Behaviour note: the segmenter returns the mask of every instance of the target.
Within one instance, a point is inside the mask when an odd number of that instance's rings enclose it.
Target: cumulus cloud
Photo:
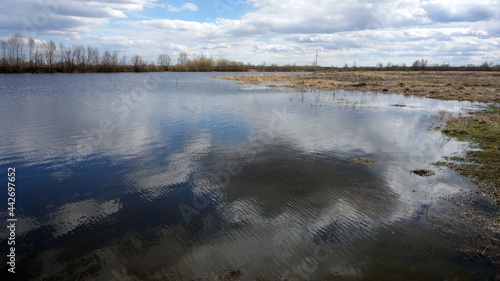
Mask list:
[[[92,1],[70,0],[66,1],[46,0],[48,1],[25,0],[5,0],[0,2],[0,32],[18,32],[27,34],[58,34],[65,35],[77,33],[90,33],[92,26],[97,26],[109,23],[109,20],[115,18],[127,18],[126,12],[140,11],[147,5],[157,0],[114,0]]]
[[[382,1],[366,1],[360,0],[345,2],[337,2],[320,0],[312,2],[306,2],[297,0],[289,1],[261,0],[251,0],[258,9],[243,16],[242,20],[244,24],[236,26],[232,32],[245,34],[245,30],[253,30],[257,29],[263,32],[272,32],[284,34],[303,33],[332,33],[346,31],[420,24],[426,23],[425,12],[420,6],[418,0]]]
[[[68,233],[80,226],[93,223],[100,221],[106,217],[117,212],[121,209],[122,205],[119,199],[115,199],[106,201],[90,199],[90,200],[74,202],[65,204],[52,213],[51,212],[49,220],[47,223],[55,228],[53,235],[54,237],[58,237]]]
[[[439,0],[353,0],[348,2],[320,0],[307,1],[250,0],[238,7],[247,7],[239,18],[219,18],[207,21],[206,10],[196,13],[198,20],[182,18],[181,13],[177,18],[163,18],[156,15],[149,16],[144,7],[161,7],[171,12],[198,11],[197,1],[187,2],[177,5],[159,4],[154,0],[119,0],[87,1],[71,0],[59,3],[51,0],[43,8],[33,0],[7,0],[0,3],[0,32],[5,34],[27,30],[39,34],[61,35],[74,41],[131,54],[137,53],[148,59],[153,59],[161,52],[170,52],[171,57],[180,51],[186,51],[191,56],[202,54],[255,63],[287,63],[310,64],[314,59],[316,49],[320,51],[320,60],[326,65],[343,65],[357,60],[358,64],[367,65],[382,61],[397,63],[411,63],[415,58],[428,57],[432,63],[480,63],[486,60],[500,62],[497,55],[500,33],[500,0],[459,1]],[[130,17],[129,12],[139,12],[140,16]],[[44,18],[45,9],[49,16]],[[464,51],[457,51],[462,46]]]
[[[487,20],[499,16],[500,6],[500,1],[472,1],[468,2],[458,1],[452,1],[448,0],[442,1],[431,0],[423,4],[423,7],[430,19],[436,22],[475,22],[483,20]]]
[[[171,4],[167,5],[167,10],[170,12],[180,12],[185,10],[196,11],[198,10],[198,6],[192,3],[183,3],[183,5],[179,7],[177,7]]]

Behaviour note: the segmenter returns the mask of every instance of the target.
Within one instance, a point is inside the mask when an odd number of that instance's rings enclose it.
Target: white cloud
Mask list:
[[[253,30],[257,29],[263,32],[273,32],[283,34],[333,33],[344,31],[369,29],[396,26],[418,25],[429,22],[425,17],[425,12],[420,6],[418,0],[380,1],[376,2],[359,0],[346,2],[337,2],[322,0],[307,2],[297,0],[289,1],[261,0],[251,0],[258,9],[243,16],[244,29],[235,28],[234,33],[245,34],[245,30]]]
[[[53,235],[54,237],[58,237],[68,233],[80,226],[104,219],[106,217],[117,212],[121,209],[122,205],[119,199],[115,199],[108,201],[90,199],[88,200],[65,204],[49,215],[49,219],[48,224],[55,228]]]
[[[167,5],[167,10],[170,12],[180,12],[186,10],[195,11],[199,10],[198,9],[197,5],[196,5],[192,3],[183,3],[183,5],[179,7],[177,7],[173,5]]]
[[[471,1],[467,2],[463,1],[439,0],[440,1],[432,0],[431,1],[425,2],[422,5],[430,19],[437,22],[474,22],[491,19],[499,16],[500,8],[500,1],[496,0],[491,1]]]
[[[378,62],[409,63],[417,57],[428,57],[432,62],[457,64],[466,63],[480,63],[487,60],[499,63],[500,59],[497,55],[500,35],[500,0],[483,0],[466,2],[447,0],[390,0],[375,1],[369,0],[354,0],[346,2],[321,0],[307,1],[250,0],[246,3],[254,6],[239,18],[228,19],[224,18],[203,22],[207,11],[200,12],[198,20],[184,20],[173,18],[148,17],[144,7],[162,7],[170,12],[198,11],[197,1],[175,5],[159,4],[154,0],[112,0],[93,2],[69,0],[48,9],[50,15],[44,25],[35,25],[36,34],[62,35],[68,43],[82,43],[130,54],[140,54],[147,59],[153,59],[162,51],[174,56],[180,51],[186,51],[191,56],[202,54],[254,63],[286,63],[309,64],[313,61],[316,49],[320,50],[322,65],[342,65],[356,61],[363,66]],[[22,0],[13,5],[13,0],[7,0],[0,3],[0,11],[7,11],[0,19],[0,34],[23,31],[24,18],[32,20],[37,11],[43,11],[34,0]],[[140,15],[129,18],[127,13],[141,11]]]
[[[102,1],[87,1],[73,0],[63,1],[49,0],[45,1],[29,0],[5,0],[0,2],[0,32],[15,32],[22,33],[26,35],[41,34],[50,34],[73,35],[79,33],[89,33],[92,31],[91,27],[109,23],[109,19],[118,18],[128,18],[124,13],[139,11],[156,0],[124,0]]]

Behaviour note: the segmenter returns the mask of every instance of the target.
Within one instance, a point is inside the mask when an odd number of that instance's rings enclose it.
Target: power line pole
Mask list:
[[[316,63],[315,64],[317,68],[318,65],[318,50],[316,50]]]

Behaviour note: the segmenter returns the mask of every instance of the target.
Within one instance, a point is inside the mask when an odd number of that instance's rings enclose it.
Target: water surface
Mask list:
[[[431,165],[447,155],[460,154],[467,145],[444,137],[441,133],[427,129],[439,112],[459,113],[476,105],[466,102],[442,101],[383,94],[336,91],[308,92],[243,85],[211,78],[209,73],[121,73],[111,74],[0,75],[0,131],[0,168],[17,167],[16,214],[18,220],[17,277],[22,279],[87,280],[143,280],[212,279],[237,275],[241,280],[253,280],[259,276],[305,280],[462,280],[482,280],[495,277],[495,269],[481,262],[464,260],[456,249],[457,242],[442,234],[429,217],[439,217],[444,198],[475,189],[468,181],[449,170]],[[420,177],[409,172],[414,169],[432,169],[436,174],[431,177]],[[3,228],[1,246],[6,249],[7,232]],[[360,163],[359,158],[375,160],[373,164]],[[2,219],[7,220],[7,212],[2,211]]]

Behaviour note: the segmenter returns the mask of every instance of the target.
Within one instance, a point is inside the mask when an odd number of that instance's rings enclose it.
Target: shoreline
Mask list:
[[[355,72],[320,72],[309,74],[277,74],[267,75],[263,74],[249,75],[245,74],[241,75],[217,77],[221,79],[238,81],[239,84],[265,84],[269,87],[283,87],[301,90],[333,90],[337,89],[392,94],[398,94],[444,100],[454,100],[487,103],[489,107],[479,111],[469,112],[467,116],[447,117],[443,120],[445,125],[438,128],[445,135],[473,143],[473,148],[480,148],[482,152],[468,151],[466,157],[460,158],[448,158],[449,161],[444,161],[436,164],[450,166],[462,175],[473,179],[475,184],[483,188],[484,192],[500,204],[500,143],[500,73],[482,72],[441,72],[437,71],[407,72],[396,71],[392,72],[357,71]]]
[[[226,76],[218,77],[227,80],[234,80],[241,84],[260,84],[267,81],[271,87],[276,86],[292,88],[302,90],[310,89],[315,90],[332,90],[337,89],[410,95],[437,99],[493,103],[500,103],[500,73],[480,71],[393,71],[335,71],[331,72],[317,72],[310,74],[266,74]],[[278,85],[270,83],[273,82],[279,83]]]
[[[500,73],[474,72],[389,72],[358,71],[354,72],[322,72],[298,75],[289,74],[257,75],[245,75],[217,77],[221,79],[238,81],[239,84],[265,84],[269,87],[283,87],[301,90],[332,90],[336,89],[394,94],[398,94],[444,100],[454,100],[487,103],[488,107],[459,116],[443,116],[438,120],[441,126],[428,129],[440,130],[446,136],[469,142],[473,150],[466,151],[465,157],[448,157],[437,163],[432,163],[437,166],[445,166],[470,179],[478,188],[475,195],[465,194],[458,200],[454,198],[447,199],[455,206],[456,218],[449,222],[442,221],[442,231],[451,235],[456,231],[460,233],[461,225],[468,225],[475,230],[474,236],[459,242],[458,250],[465,259],[476,259],[489,262],[500,268],[500,216],[497,211],[479,212],[475,206],[476,196],[484,196],[491,199],[500,207]]]

